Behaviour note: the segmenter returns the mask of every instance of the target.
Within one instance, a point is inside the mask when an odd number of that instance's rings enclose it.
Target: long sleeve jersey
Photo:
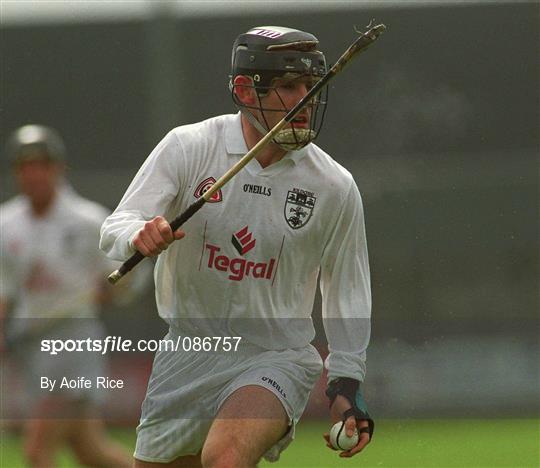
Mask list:
[[[325,364],[331,378],[343,376],[363,380],[365,372],[365,352],[369,342],[371,307],[369,268],[361,196],[351,174],[316,145],[310,144],[301,150],[289,152],[282,160],[263,168],[255,158],[227,184],[184,225],[185,238],[172,244],[157,259],[154,274],[158,312],[165,321],[185,334],[200,336],[240,336],[249,342],[267,349],[283,349],[304,346],[313,340],[315,332],[311,316],[319,273],[322,298],[322,314],[330,352]],[[242,132],[240,114],[219,116],[199,123],[175,128],[158,144],[138,172],[114,213],[108,217],[101,229],[101,248],[112,258],[125,261],[134,251],[131,241],[145,222],[159,215],[171,220],[196,200],[248,151]]]

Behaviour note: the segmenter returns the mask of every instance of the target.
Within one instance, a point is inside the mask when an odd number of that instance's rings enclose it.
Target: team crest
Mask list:
[[[212,177],[208,177],[201,182],[197,187],[194,193],[195,198],[200,198],[212,185],[216,183],[216,179]],[[221,189],[214,193],[209,201],[211,203],[222,202],[222,193]]]
[[[316,199],[313,193],[300,189],[295,188],[289,192],[288,190],[287,198],[284,209],[285,218],[289,226],[294,229],[298,229],[306,225],[312,215]]]

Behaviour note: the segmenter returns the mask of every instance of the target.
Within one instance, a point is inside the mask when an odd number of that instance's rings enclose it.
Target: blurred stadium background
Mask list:
[[[113,209],[140,165],[161,137],[173,127],[234,110],[227,88],[231,44],[237,34],[255,25],[283,24],[316,33],[331,63],[355,37],[354,27],[362,28],[373,18],[389,27],[378,43],[332,83],[326,123],[318,143],[354,174],[364,198],[372,274],[373,330],[369,353],[366,391],[374,417],[402,423],[382,423],[379,439],[414,420],[528,418],[529,461],[516,459],[516,466],[538,465],[540,371],[539,354],[538,156],[539,152],[539,2],[447,1],[313,2],[209,1],[175,2],[21,2],[1,1],[2,104],[1,144],[13,129],[27,123],[43,123],[57,128],[65,137],[69,155],[69,179],[80,193]],[[111,425],[133,425],[137,419],[152,355],[111,355],[112,373],[125,379],[126,392],[111,393],[106,412]],[[102,313],[111,334],[133,339],[162,337],[165,327],[157,316],[150,285],[143,300],[129,310],[110,307]],[[2,417],[16,418],[24,403],[15,371],[2,378]],[[322,384],[313,393],[306,416],[315,420],[327,417]],[[16,192],[5,157],[0,166],[1,203]],[[318,304],[313,313],[318,326],[317,345],[326,353]]]

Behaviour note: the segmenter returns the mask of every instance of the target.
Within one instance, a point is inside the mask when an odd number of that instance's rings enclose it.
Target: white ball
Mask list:
[[[345,421],[339,421],[331,427],[329,438],[330,436],[330,441],[333,447],[340,450],[349,450],[355,446],[359,440],[359,436],[356,428],[351,438],[346,435],[345,425]]]

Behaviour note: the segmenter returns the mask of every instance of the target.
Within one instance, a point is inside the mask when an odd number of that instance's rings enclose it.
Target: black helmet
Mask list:
[[[26,125],[14,131],[8,140],[6,147],[6,151],[11,162],[16,164],[28,160],[47,160],[61,162],[65,161],[65,146],[63,141],[58,132],[52,128],[40,125]]]
[[[233,101],[259,132],[265,135],[270,129],[264,112],[286,112],[290,110],[286,108],[280,96],[282,107],[278,109],[263,108],[261,98],[267,95],[269,91],[274,90],[279,93],[273,82],[275,78],[291,78],[311,76],[315,82],[327,73],[325,56],[318,48],[318,39],[309,33],[294,29],[276,26],[262,26],[253,28],[237,37],[233,45],[231,66],[230,85]],[[326,105],[327,86],[309,104],[311,111],[309,129],[286,128],[280,131],[273,141],[284,149],[289,150],[299,149],[312,141],[317,137],[323,122]],[[235,78],[240,75],[249,77],[258,97],[258,106],[248,106],[241,102],[235,91]]]
[[[264,26],[254,28],[245,33],[238,36],[233,45],[232,55],[231,78],[232,82],[237,75],[250,76],[254,81],[255,85],[263,91],[270,87],[273,79],[289,73],[304,75],[308,74],[317,77],[322,77],[326,72],[326,63],[324,54],[317,49],[318,41],[316,37],[309,33],[294,29],[272,26]]]

